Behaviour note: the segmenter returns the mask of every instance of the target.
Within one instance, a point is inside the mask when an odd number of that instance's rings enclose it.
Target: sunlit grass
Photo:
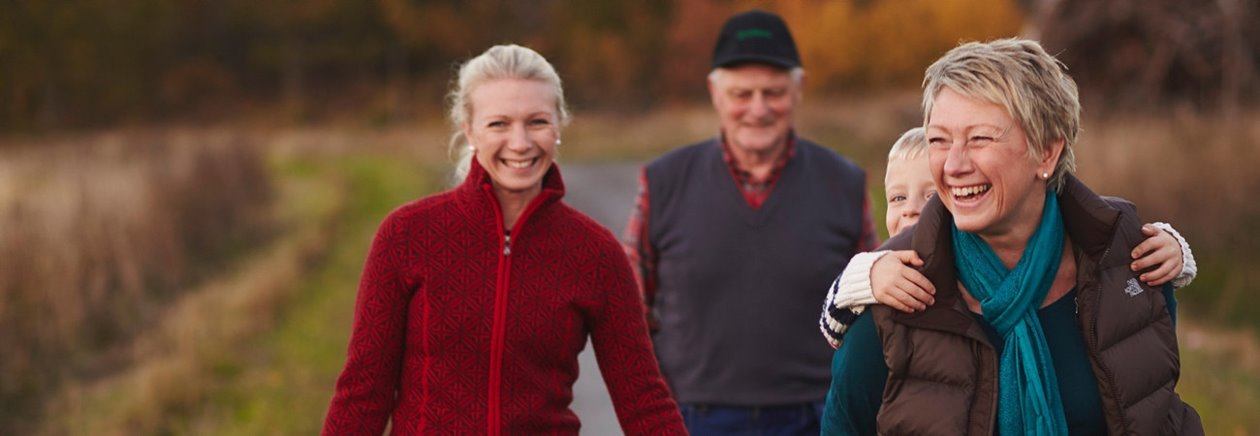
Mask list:
[[[124,349],[131,358],[130,364],[92,379],[73,380],[62,389],[51,391],[41,432],[45,434],[130,434],[183,433],[191,430],[187,417],[201,409],[217,386],[237,378],[245,366],[238,355],[240,346],[259,332],[272,328],[279,308],[293,297],[293,284],[303,276],[310,263],[322,257],[326,249],[325,227],[335,222],[333,217],[341,208],[346,189],[338,187],[335,176],[323,170],[303,175],[301,171],[290,171],[283,163],[270,166],[280,179],[277,219],[287,230],[271,243],[244,256],[241,263],[188,291],[167,306],[151,328]]]
[[[296,284],[295,297],[280,310],[275,330],[259,336],[239,362],[244,368],[210,396],[212,405],[195,416],[192,425],[195,433],[228,434],[317,434],[333,391],[334,383],[344,362],[352,318],[358,278],[376,226],[390,210],[410,200],[429,193],[436,185],[432,170],[426,170],[420,163],[388,156],[364,156],[351,158],[338,164],[352,192],[326,258],[308,277]]]
[[[1260,366],[1260,344],[1253,333],[1246,331],[1232,331],[1206,326],[1196,322],[1183,320],[1178,327],[1180,339],[1181,363],[1182,371],[1178,391],[1186,402],[1194,406],[1199,413],[1205,425],[1205,433],[1209,435],[1237,435],[1260,434]]]

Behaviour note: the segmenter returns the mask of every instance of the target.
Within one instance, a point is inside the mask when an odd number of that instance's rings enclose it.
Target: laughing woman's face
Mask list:
[[[1025,239],[1031,235],[1039,223],[1048,184],[1040,175],[1053,171],[1058,153],[1046,153],[1045,159],[1035,160],[1028,152],[1027,137],[1021,126],[1000,105],[964,96],[945,86],[936,97],[926,129],[932,175],[943,202],[953,215],[955,224],[960,230],[975,233],[989,241],[1009,236]]]

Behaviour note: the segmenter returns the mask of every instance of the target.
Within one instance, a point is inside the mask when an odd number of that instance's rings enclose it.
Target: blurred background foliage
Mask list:
[[[635,111],[665,103],[704,100],[704,89],[694,83],[707,69],[712,40],[726,15],[757,6],[779,11],[794,28],[814,92],[874,90],[918,85],[923,67],[960,40],[981,40],[1028,31],[1041,37],[1065,61],[1088,90],[1107,92],[1099,101],[1139,106],[1173,101],[1206,106],[1254,101],[1260,40],[1246,25],[1257,22],[1254,1],[1220,0],[1215,2],[1031,0],[778,1],[694,0],[685,2],[544,0],[525,2],[497,0],[282,0],[261,2],[246,0],[61,0],[0,2],[0,127],[14,132],[113,125],[218,120],[243,113],[284,121],[312,121],[360,110],[381,122],[410,117],[442,95],[454,64],[494,43],[517,42],[540,50],[559,67],[578,107]]]
[[[579,119],[565,133],[564,161],[641,161],[716,131],[704,83],[714,39],[726,16],[754,7],[777,11],[793,28],[807,72],[807,96],[797,129],[859,161],[874,182],[882,179],[887,146],[905,129],[921,122],[918,88],[925,67],[959,42],[1024,35],[1039,40],[1064,63],[1081,87],[1086,120],[1077,153],[1081,177],[1099,192],[1134,199],[1146,221],[1169,221],[1190,239],[1201,268],[1197,281],[1178,295],[1183,301],[1183,395],[1203,413],[1209,434],[1260,434],[1260,341],[1260,284],[1260,201],[1260,33],[1260,2],[1253,0],[687,0],[463,0],[0,0],[0,434],[307,434],[316,432],[342,360],[359,267],[376,222],[395,205],[441,188],[447,162],[442,101],[457,64],[493,44],[512,42],[535,48],[556,65]]]
[[[16,132],[136,123],[213,121],[248,113],[284,121],[312,121],[359,110],[386,121],[413,116],[419,101],[426,110],[445,89],[453,65],[493,43],[514,42],[534,47],[556,63],[579,107],[643,110],[661,103],[704,100],[704,89],[693,85],[707,70],[713,35],[732,11],[753,8],[778,9],[795,30],[814,91],[850,91],[915,86],[925,65],[961,40],[987,39],[1020,33],[1029,19],[1044,15],[1068,23],[1091,17],[1090,29],[1100,28],[1107,15],[1094,12],[1103,7],[1081,0],[1081,12],[1059,18],[1051,9],[1038,14],[1037,0],[1012,0],[774,1],[386,0],[251,1],[247,0],[68,0],[60,1],[8,1],[0,5],[0,128]],[[1089,55],[1078,39],[1086,37],[1061,37],[1066,55]],[[1130,43],[1177,47],[1139,31]],[[1198,54],[1209,64],[1214,54],[1175,49],[1178,54]],[[1202,29],[1188,28],[1181,32],[1201,39]],[[1108,74],[1112,80],[1127,74]]]

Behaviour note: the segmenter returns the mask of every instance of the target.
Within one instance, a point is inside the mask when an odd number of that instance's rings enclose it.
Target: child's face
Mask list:
[[[887,166],[885,184],[887,205],[886,224],[890,237],[915,224],[919,219],[921,209],[931,197],[936,195],[936,189],[933,182],[928,156],[925,154],[913,159],[891,159]]]

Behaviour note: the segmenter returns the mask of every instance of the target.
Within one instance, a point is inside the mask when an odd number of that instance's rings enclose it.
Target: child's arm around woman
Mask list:
[[[857,316],[870,304],[884,304],[904,312],[923,310],[934,302],[935,289],[931,282],[916,269],[924,263],[913,250],[867,252],[856,255],[830,287],[820,321],[820,330],[834,349],[842,344],[844,334]],[[1174,287],[1180,289],[1190,284],[1198,273],[1191,249],[1183,237],[1167,223],[1158,222],[1142,226],[1142,231],[1149,237],[1130,252],[1133,260],[1130,267],[1134,272],[1150,269],[1140,275],[1139,279],[1151,286],[1158,286],[1171,282]]]

